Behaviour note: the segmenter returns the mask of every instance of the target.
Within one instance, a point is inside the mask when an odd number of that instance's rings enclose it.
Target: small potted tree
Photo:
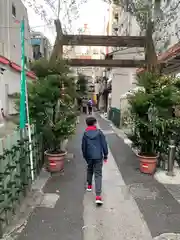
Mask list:
[[[44,125],[43,130],[44,136],[46,140],[46,144],[49,148],[45,151],[45,155],[46,155],[48,160],[47,163],[47,169],[51,172],[58,172],[63,170],[64,168],[64,162],[65,156],[67,153],[64,148],[62,148],[63,143],[68,137],[72,135],[75,129],[75,115],[70,112],[65,116],[61,118],[60,114],[55,121],[49,125],[48,123]],[[69,107],[69,111],[71,111]]]
[[[45,154],[47,157],[47,167],[50,172],[62,171],[64,167],[64,160],[66,152],[62,147],[64,140],[68,139],[68,137],[72,135],[75,129],[76,117],[76,112],[74,108],[74,102],[76,90],[75,88],[74,79],[70,76],[70,72],[68,67],[64,61],[57,62],[55,66],[50,66],[49,63],[44,60],[35,63],[33,69],[39,78],[36,82],[29,83],[28,88],[29,108],[31,121],[36,125],[38,131],[42,132],[44,139],[45,148],[46,148]]]
[[[130,140],[132,141],[132,145],[138,149],[138,157],[140,161],[140,172],[151,174],[155,173],[158,157],[164,150],[166,147],[168,150],[168,142],[171,137],[176,126],[177,128],[177,119],[172,115],[172,111],[173,107],[179,103],[179,92],[175,85],[175,79],[171,77],[166,76],[161,76],[158,74],[150,72],[146,72],[137,76],[137,85],[140,87],[138,91],[129,96],[130,111],[131,115],[132,127],[132,132],[129,136]]]

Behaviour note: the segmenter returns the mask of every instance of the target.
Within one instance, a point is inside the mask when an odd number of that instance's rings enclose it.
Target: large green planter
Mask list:
[[[111,120],[112,120],[112,108],[110,108],[108,114],[108,119]]]
[[[109,112],[108,119],[112,121],[115,126],[119,128],[120,126],[120,110],[116,108],[110,108]]]

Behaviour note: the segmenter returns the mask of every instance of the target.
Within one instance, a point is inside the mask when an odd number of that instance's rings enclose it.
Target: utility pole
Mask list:
[[[25,132],[26,127],[26,123],[28,123],[28,127],[29,147],[29,151],[31,175],[32,181],[34,180],[34,172],[33,168],[34,168],[33,164],[32,145],[31,132],[29,115],[28,100],[27,85],[26,78],[25,59],[25,22],[24,17],[23,20],[21,22],[21,69],[22,67],[21,74],[21,83],[20,102],[20,140],[23,141],[23,135]],[[26,184],[27,178],[27,176],[22,173],[22,178],[24,182],[24,184]],[[21,158],[21,163],[22,169],[25,169],[26,165],[25,167],[23,160]]]

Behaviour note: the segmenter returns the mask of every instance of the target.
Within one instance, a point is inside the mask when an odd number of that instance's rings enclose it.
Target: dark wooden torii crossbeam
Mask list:
[[[90,35],[62,35],[60,42],[61,46],[65,45],[78,46],[103,46],[122,47],[140,47],[145,48],[146,40],[147,39],[143,36],[110,36]],[[119,67],[132,68],[136,68],[143,67],[145,64],[145,60],[123,60],[103,59],[105,60],[99,59],[70,59],[68,63],[72,66],[78,66],[80,67],[85,66],[83,67],[89,66],[110,67]]]
[[[145,47],[145,37],[143,36],[110,36],[90,35],[63,35],[62,39],[62,43],[63,45],[80,46],[103,46],[122,47]]]
[[[70,59],[68,62],[71,66],[75,66],[80,67],[84,66],[91,67],[102,67],[117,68],[117,67],[132,68],[143,67],[145,65],[145,61],[143,60],[113,60],[107,59],[109,60],[97,59]]]

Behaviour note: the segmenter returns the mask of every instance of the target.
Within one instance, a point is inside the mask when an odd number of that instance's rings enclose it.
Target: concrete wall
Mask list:
[[[21,62],[21,47],[20,26],[20,22],[24,17],[25,21],[25,55],[26,55],[28,59],[32,59],[32,50],[30,42],[30,31],[28,19],[27,11],[21,0],[0,0],[0,55],[2,55],[6,57],[12,61],[18,64],[22,63]],[[13,16],[13,12],[12,10],[13,6],[15,10],[15,16]]]
[[[136,69],[137,68],[116,68],[112,69],[112,95],[111,106],[119,109],[120,107],[120,100],[121,96],[128,92],[130,90],[136,87],[135,81]],[[128,49],[114,53],[113,58],[114,59],[144,59],[144,56],[143,49],[139,48],[130,48],[132,49]]]
[[[0,103],[2,108],[3,108],[6,115],[11,114],[15,114],[16,112],[15,108],[14,107],[14,100],[10,97],[7,95],[11,95],[15,93],[19,93],[20,91],[20,76],[21,78],[20,72],[18,72],[14,70],[8,66],[4,67],[5,66],[0,64],[0,67],[2,67],[6,69],[3,74],[0,74]],[[28,77],[27,76],[27,81],[34,81]]]
[[[126,68],[122,68],[124,69],[115,70],[114,68],[113,73],[112,88],[112,92],[111,107],[120,109],[120,97],[127,92],[132,88],[134,87],[133,83],[132,76],[129,75],[131,75],[133,71],[135,72],[135,70],[132,69],[132,71]]]
[[[135,82],[135,80],[136,68],[115,68],[113,69],[112,70],[112,86],[111,103],[111,107],[120,109],[120,98],[126,93],[132,89],[136,87]],[[136,18],[129,13],[124,11],[122,8],[119,8],[118,21],[117,19],[113,22],[114,34],[121,36],[131,35],[132,36],[139,36],[141,33],[140,28],[136,20]],[[126,48],[118,47],[113,50],[117,50],[113,53],[113,59],[144,59],[144,49],[142,48]],[[115,10],[118,11],[118,9]]]

